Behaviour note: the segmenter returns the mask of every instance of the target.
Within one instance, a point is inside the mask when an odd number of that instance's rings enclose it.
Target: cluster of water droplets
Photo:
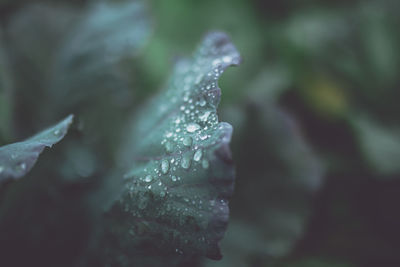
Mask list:
[[[228,55],[217,57],[213,54],[218,54],[218,49],[206,42],[196,55],[195,60],[187,65],[183,64],[178,71],[179,75],[169,84],[169,89],[161,96],[165,99],[157,107],[155,112],[168,115],[163,122],[162,132],[160,134],[159,144],[161,151],[160,155],[152,157],[142,164],[142,168],[126,175],[129,201],[121,200],[125,212],[130,212],[134,217],[163,218],[172,219],[182,227],[189,227],[188,220],[194,220],[194,224],[201,229],[207,229],[211,216],[217,212],[225,212],[227,207],[225,200],[217,200],[213,190],[209,190],[208,172],[210,171],[210,159],[216,145],[221,142],[221,131],[222,127],[218,120],[216,109],[220,99],[220,90],[217,84],[218,79],[227,66],[233,64],[233,57]],[[196,241],[207,244],[211,241],[200,231]],[[206,187],[200,190],[197,183],[203,183]],[[182,250],[177,247],[176,252],[181,254]],[[182,243],[189,242],[185,238]]]

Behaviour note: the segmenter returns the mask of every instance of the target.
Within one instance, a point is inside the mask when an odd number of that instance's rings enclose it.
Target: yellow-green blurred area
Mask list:
[[[75,11],[85,9],[90,1],[62,1],[0,0],[0,145],[12,142],[47,124],[54,118],[53,114],[75,113],[91,134],[98,131],[100,136],[87,140],[88,144],[99,144],[96,152],[102,154],[105,166],[113,166],[109,159],[119,141],[116,134],[130,114],[166,84],[174,63],[182,57],[188,57],[205,33],[215,30],[226,31],[244,59],[239,67],[229,68],[218,83],[223,92],[219,109],[220,120],[233,124],[234,134],[231,146],[237,170],[236,187],[230,206],[231,212],[230,225],[221,245],[224,258],[220,261],[199,259],[190,264],[207,267],[276,266],[309,267],[400,266],[400,210],[400,92],[400,0],[338,0],[262,0],[144,1],[145,17],[151,21],[145,34],[138,31],[137,46],[124,57],[118,58],[118,66],[106,67],[93,84],[79,77],[79,68],[86,59],[64,65],[71,74],[64,79],[51,79],[55,65],[47,62],[56,53],[53,47],[63,47],[64,37],[72,34],[70,28],[81,15]],[[95,165],[91,154],[70,148],[69,152]],[[66,86],[50,95],[44,88],[50,83]],[[81,49],[91,49],[87,47],[65,48],[62,56],[67,58],[69,51],[80,53]],[[43,13],[30,7],[36,3],[52,6]],[[100,31],[91,37],[97,42],[102,36]],[[103,79],[111,70],[113,81]],[[101,57],[108,52],[101,51],[93,57]],[[76,93],[66,90],[76,84]],[[119,26],[129,29],[130,25],[125,23]],[[117,0],[116,5],[129,1]],[[106,84],[114,90],[104,89]]]

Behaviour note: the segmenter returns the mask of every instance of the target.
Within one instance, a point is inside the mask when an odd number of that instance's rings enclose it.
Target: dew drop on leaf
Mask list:
[[[153,178],[152,177],[151,175],[147,175],[144,180],[146,182],[151,182]]]
[[[201,160],[203,153],[201,149],[200,149],[196,151],[194,155],[193,160],[198,162],[199,161]]]
[[[171,142],[167,141],[165,144],[165,148],[167,152],[167,153],[171,153],[173,150],[173,144]]]
[[[185,136],[183,140],[183,144],[186,146],[190,146],[189,147],[191,146],[193,141],[192,137],[188,136]]]
[[[199,125],[196,123],[189,123],[186,128],[186,130],[190,133],[192,133],[200,129],[200,125]]]
[[[208,119],[211,113],[210,111],[205,111],[201,116],[200,114],[199,119],[204,122],[206,122]]]
[[[169,170],[169,161],[165,159],[163,161],[162,159],[161,166],[161,171],[163,174],[167,174]]]
[[[181,167],[185,169],[188,169],[189,168],[191,163],[191,158],[190,160],[189,156],[185,155],[182,159],[181,163]]]

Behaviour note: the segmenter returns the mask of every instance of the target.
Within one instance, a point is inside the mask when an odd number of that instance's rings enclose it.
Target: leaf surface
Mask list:
[[[40,154],[45,147],[50,147],[61,140],[65,135],[69,127],[73,120],[73,116],[71,115],[55,125],[24,141],[15,143],[0,147],[0,184],[11,179],[17,179],[23,176],[29,172],[36,162]]]
[[[141,248],[148,244],[159,253],[160,249],[167,254],[175,254],[187,257],[203,255],[213,259],[220,259],[221,255],[218,243],[222,238],[227,227],[229,211],[228,202],[233,190],[234,172],[229,146],[233,127],[227,123],[219,122],[216,110],[220,100],[221,91],[217,84],[218,79],[228,66],[240,64],[240,55],[225,33],[214,32],[207,35],[192,58],[178,62],[166,87],[161,93],[146,105],[135,119],[132,128],[128,132],[130,142],[126,143],[121,161],[131,167],[125,176],[123,193],[119,202],[111,211],[111,216],[117,220],[113,228],[114,233],[120,232],[124,239],[131,239],[132,247]],[[124,234],[130,232],[130,237]]]

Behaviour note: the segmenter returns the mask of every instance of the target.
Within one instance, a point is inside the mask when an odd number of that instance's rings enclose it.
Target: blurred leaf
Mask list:
[[[103,90],[120,90],[122,80],[127,80],[123,78],[117,64],[123,59],[130,58],[145,44],[151,30],[151,25],[144,6],[141,2],[135,1],[129,1],[118,3],[108,3],[104,1],[100,1],[91,5],[82,13],[79,21],[74,29],[65,41],[57,56],[51,86],[55,98],[58,98],[57,103],[62,103],[64,98],[68,95],[70,99],[66,105],[74,105],[76,102],[84,100],[90,102],[86,96],[90,95],[93,97],[100,93],[109,93]]]
[[[372,72],[376,84],[381,86],[394,85],[397,79],[399,62],[400,58],[397,51],[399,44],[396,40],[398,37],[397,26],[399,22],[391,23],[391,18],[387,13],[388,6],[383,5],[380,3],[370,3],[361,7],[362,30],[361,35],[365,51],[365,57]]]
[[[313,109],[318,115],[323,116],[327,118],[339,118],[347,114],[349,106],[349,101],[344,89],[337,79],[332,79],[326,75],[314,72],[311,76],[305,77],[301,85],[300,93],[307,105]]]
[[[391,175],[400,173],[400,166],[399,162],[400,152],[400,127],[388,127],[379,124],[367,117],[361,116],[356,117],[354,116],[351,121],[355,131],[359,139],[359,144],[364,155],[371,167],[380,174],[387,175]]]
[[[289,42],[292,47],[310,56],[318,55],[322,53],[326,53],[325,49],[334,44],[335,44],[345,37],[349,30],[347,22],[347,17],[334,11],[318,10],[311,10],[313,11],[307,10],[301,10],[288,20],[286,25],[283,30],[284,38]]]
[[[0,184],[11,179],[17,179],[23,176],[31,170],[41,153],[45,147],[50,147],[61,140],[65,135],[73,119],[72,114],[65,119],[57,124],[24,141],[0,147]]]
[[[119,134],[118,127],[120,125],[132,99],[132,59],[146,42],[151,31],[151,22],[142,1],[109,2],[101,1],[94,2],[80,7],[55,3],[27,5],[14,15],[7,26],[7,51],[12,58],[13,77],[18,77],[16,86],[18,99],[17,116],[19,128],[25,131],[34,126],[30,123],[36,120],[51,121],[61,114],[73,112],[78,115],[88,137],[95,140],[98,147],[113,146],[118,138],[114,136]],[[18,107],[23,106],[23,113]]]
[[[129,110],[134,94],[132,82],[136,78],[132,72],[133,59],[146,42],[151,32],[151,22],[142,1],[125,1],[118,3],[92,2],[80,15],[80,18],[65,40],[64,44],[57,53],[50,81],[48,85],[51,98],[50,109],[56,110],[60,113],[73,112],[77,114],[82,124],[82,129],[89,142],[94,145],[106,157],[111,158],[115,149],[119,144],[121,130]]]
[[[229,149],[232,128],[228,123],[218,122],[216,109],[219,103],[221,91],[217,84],[218,79],[228,66],[240,64],[239,53],[224,33],[215,32],[207,35],[192,59],[180,61],[175,68],[166,88],[141,111],[134,121],[134,126],[128,131],[130,140],[125,146],[121,161],[126,162],[132,168],[125,177],[123,194],[110,213],[109,218],[114,221],[111,232],[120,236],[120,243],[129,246],[122,249],[130,252],[123,257],[130,257],[136,253],[149,253],[148,246],[152,247],[157,255],[177,255],[181,260],[201,255],[214,259],[221,259],[218,243],[222,238],[228,222],[229,209],[228,202],[233,190],[234,172]],[[142,250],[147,247],[147,252]]]
[[[13,83],[15,107],[14,122],[17,134],[23,136],[35,129],[35,122],[39,120],[48,123],[56,119],[64,113],[58,113],[56,108],[52,107],[53,101],[48,93],[46,89],[49,77],[54,66],[54,58],[68,33],[79,16],[79,10],[65,5],[50,5],[33,3],[26,5],[11,16],[5,28],[4,41],[5,52],[9,60],[9,67],[10,77]]]

